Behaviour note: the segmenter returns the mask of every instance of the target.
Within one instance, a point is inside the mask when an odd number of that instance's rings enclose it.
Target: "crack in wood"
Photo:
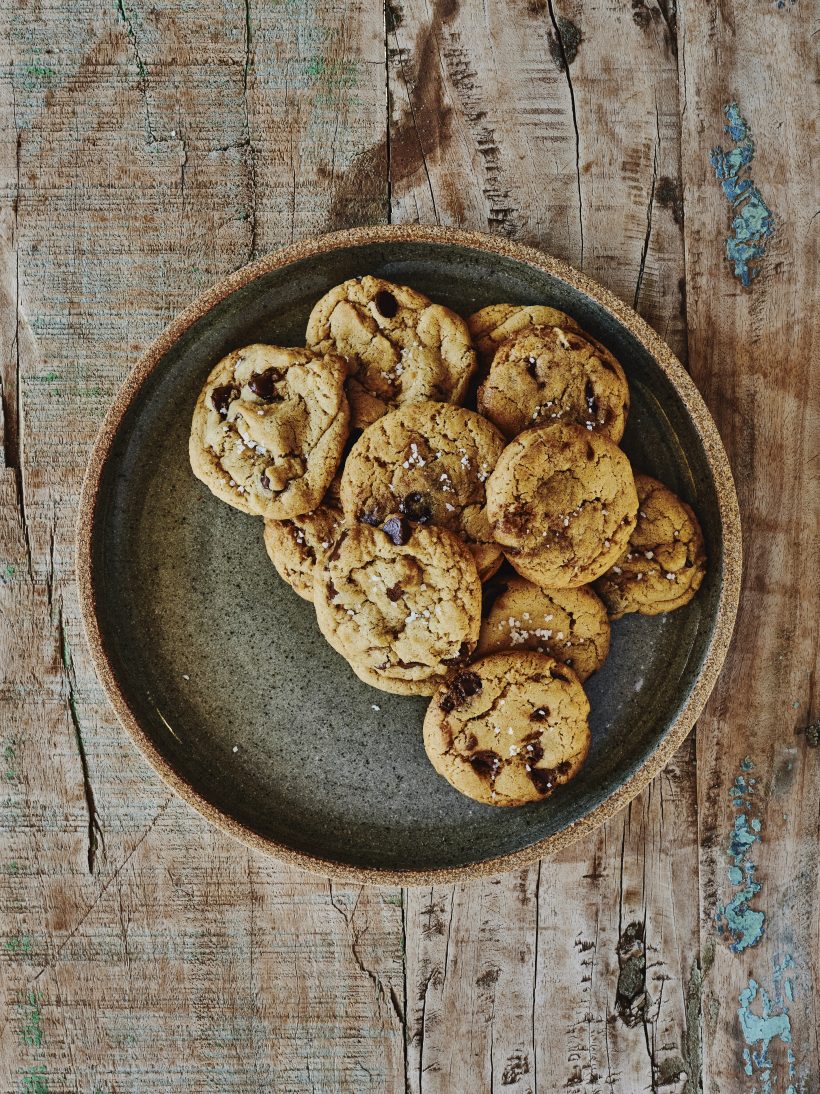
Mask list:
[[[251,114],[249,102],[249,75],[252,63],[251,55],[253,40],[250,7],[250,0],[244,0],[244,54],[243,77],[243,113],[244,143],[246,151],[246,163],[249,174],[250,204],[248,215],[250,234],[247,262],[252,261],[256,255],[257,243],[257,169],[256,152],[251,133]],[[293,218],[290,225],[293,229]]]
[[[637,311],[651,235],[653,213],[658,173],[658,157],[660,145],[659,114],[656,99],[655,106],[656,130],[656,140],[654,148],[653,162],[651,183],[646,216],[646,230],[640,257],[639,268],[633,302],[633,308]]]
[[[88,872],[94,875],[98,847],[104,855],[105,843],[103,831],[96,804],[78,710],[76,690],[76,679],[70,647],[66,633],[62,603],[58,605],[57,618],[58,645],[63,679],[66,691],[67,708],[73,729],[81,767],[84,798],[88,817],[87,828],[87,856]]]
[[[536,1004],[538,980],[539,941],[540,921],[540,891],[543,860],[539,859],[537,866],[535,893],[535,920],[532,994],[531,1030],[533,1061],[533,1080],[535,1092],[538,1088],[538,1080],[537,1059],[538,1055],[536,1033]]]
[[[149,104],[147,69],[142,58],[137,34],[132,22],[126,11],[123,0],[116,0],[116,6],[118,14],[125,26],[126,34],[134,53],[144,104],[146,130],[150,144],[156,143],[157,138],[152,123]]]
[[[584,248],[583,209],[580,163],[580,139],[574,90],[567,51],[553,4],[553,0],[547,0],[548,10],[562,59],[569,93],[575,139],[575,159],[580,241],[580,269],[584,267]]]

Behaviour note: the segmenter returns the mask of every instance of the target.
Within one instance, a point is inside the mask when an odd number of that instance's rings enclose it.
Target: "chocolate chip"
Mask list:
[[[494,779],[501,764],[501,759],[499,755],[491,750],[481,750],[469,757],[469,762],[477,774]]]
[[[358,518],[359,522],[375,527],[379,526],[381,519],[378,514],[374,512],[360,511]]]
[[[482,689],[482,682],[480,676],[474,672],[464,672],[457,675],[450,684],[450,690],[460,696],[462,701],[479,693]]]
[[[268,492],[272,491],[272,485],[269,479],[267,474],[267,470],[263,470],[260,477],[260,484],[263,490]]]
[[[466,742],[466,746],[467,750],[472,751],[477,748],[478,742],[477,738],[474,734],[470,734]]]
[[[527,370],[529,374],[532,378],[537,379],[536,367],[537,365],[537,358],[531,355],[527,359]]]
[[[210,398],[212,406],[219,414],[223,418],[227,416],[230,402],[236,398],[239,393],[236,387],[230,384],[228,384],[215,388],[211,393]]]
[[[558,783],[558,779],[568,774],[571,769],[571,764],[567,761],[562,761],[554,768],[537,768],[533,767],[528,774],[536,789],[540,794],[545,795],[554,788]]]
[[[404,592],[400,584],[396,583],[393,587],[387,589],[386,594],[389,600],[395,603],[403,596]]]
[[[549,716],[549,712],[548,708],[541,707],[534,709],[530,716],[530,720],[536,722],[541,722],[546,720]]]
[[[411,520],[420,523],[425,523],[431,520],[432,514],[431,500],[428,494],[417,491],[405,495],[399,506],[401,513]]]
[[[395,546],[401,546],[406,544],[412,536],[412,529],[406,520],[403,517],[395,516],[390,518],[382,525],[382,529]]]
[[[456,701],[450,692],[445,692],[439,701],[440,708],[446,713],[450,713],[455,709]]]
[[[585,387],[585,398],[589,416],[593,419],[597,418],[598,408],[597,401],[591,381],[587,380]]]
[[[458,665],[467,660],[471,652],[471,646],[466,642],[461,642],[458,653],[454,656],[446,658],[441,658],[441,663],[447,665],[453,666]]]
[[[338,594],[337,590],[333,584],[332,581],[328,581],[326,585],[326,592],[329,600],[333,601]]]
[[[281,401],[275,390],[275,384],[283,378],[284,374],[281,370],[271,367],[259,373],[253,373],[248,381],[248,387],[256,396],[266,402]]]
[[[381,289],[377,292],[374,299],[374,303],[377,311],[385,318],[393,318],[397,314],[398,308],[398,303],[393,294],[386,290]]]

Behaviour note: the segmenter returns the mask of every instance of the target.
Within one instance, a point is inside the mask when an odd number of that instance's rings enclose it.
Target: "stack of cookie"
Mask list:
[[[433,695],[424,724],[425,747],[433,765],[456,789],[486,804],[515,805],[542,799],[578,772],[590,748],[589,703],[581,684],[602,665],[609,651],[609,621],[629,612],[652,614],[681,606],[695,595],[705,572],[703,538],[694,512],[656,479],[634,474],[620,444],[629,410],[629,388],[620,362],[567,315],[548,306],[491,305],[466,320],[409,288],[366,275],[338,285],[317,302],[308,321],[306,349],[254,345],[232,352],[213,369],[196,403],[190,446],[192,470],[220,499],[264,519],[265,546],[279,573],[299,595],[313,602],[320,631],[363,681],[388,692]]]

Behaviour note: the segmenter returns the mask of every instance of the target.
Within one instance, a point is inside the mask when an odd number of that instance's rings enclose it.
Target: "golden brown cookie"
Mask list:
[[[336,286],[317,302],[308,320],[306,343],[322,352],[336,352],[348,359],[352,373],[348,385],[353,427],[363,428],[400,405],[431,399],[459,403],[463,398],[475,368],[475,355],[465,321],[453,312],[408,287],[367,275]]]
[[[503,342],[533,326],[559,327],[567,331],[572,330],[582,332],[582,328],[570,316],[555,308],[539,305],[492,304],[469,316],[466,322],[478,356],[478,372],[483,380],[489,370],[495,352]]]
[[[194,412],[189,445],[190,462],[194,473],[216,496],[244,512],[283,520],[313,510],[320,502],[336,472],[348,432],[349,410],[343,387],[348,368],[340,357],[306,350],[255,344],[228,354],[212,370],[198,398]]]
[[[423,733],[426,752],[435,769],[457,790],[476,801],[499,806],[515,806],[543,799],[576,775],[589,751],[591,737],[588,723],[589,703],[573,671],[547,655],[534,652],[513,652],[488,655],[452,676],[434,695],[425,717]]]
[[[319,627],[332,646],[346,657],[357,675],[375,687],[399,694],[431,694],[449,670],[463,663],[475,649],[480,626],[481,586],[471,552],[447,529],[413,525],[400,516],[392,516],[381,528],[360,524],[344,529],[322,564],[316,568],[314,599]]]
[[[507,650],[529,650],[548,654],[571,668],[582,682],[599,669],[607,657],[610,643],[610,629],[605,606],[589,587],[550,590],[542,589],[523,578],[516,576],[505,578],[494,578],[485,586],[482,623],[477,653],[481,655]]]
[[[323,562],[325,556],[333,545],[345,522],[341,509],[324,504],[309,513],[283,521],[265,520],[264,525],[264,541],[267,552],[281,577],[304,599],[313,602],[314,569]]]
[[[485,484],[504,448],[504,440],[493,425],[474,412],[445,403],[429,402],[408,405],[386,415],[367,428],[353,447],[344,466],[341,489],[342,507],[348,520],[379,524],[397,510],[413,521],[448,528],[462,538],[472,550],[482,579],[493,573],[501,561],[501,549],[494,540],[487,517]]]
[[[650,615],[673,610],[688,603],[699,589],[705,574],[706,560],[704,540],[698,520],[692,508],[656,479],[640,474],[635,476],[639,507],[637,523],[630,537],[627,551],[595,584],[596,589],[608,607],[611,619],[617,619],[630,611]]]
[[[624,552],[637,518],[638,501],[630,464],[623,452],[602,434],[574,425],[557,424],[524,431],[506,447],[487,483],[487,511],[496,539],[504,546],[505,554],[518,573],[546,589],[584,586],[603,574]]]
[[[629,407],[629,389],[621,364],[606,348],[583,334],[554,327],[531,327],[503,343],[496,352],[487,378],[478,390],[478,411],[495,424],[508,439],[527,428],[557,421],[579,425],[602,432],[617,444],[622,439]]]

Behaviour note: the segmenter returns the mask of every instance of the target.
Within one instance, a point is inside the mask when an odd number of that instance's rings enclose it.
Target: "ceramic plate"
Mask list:
[[[397,226],[355,230],[306,241],[262,259],[220,283],[171,324],[130,376],[109,414],[90,461],[82,499],[78,544],[78,568],[85,625],[99,674],[125,728],[164,779],[207,818],[259,849],[324,873],[363,880],[413,883],[479,875],[521,865],[567,845],[621,808],[660,770],[691,728],[715,681],[731,634],[738,593],[741,550],[737,504],[728,464],[713,421],[688,376],[663,342],[635,313],[577,271],[539,252],[498,239],[443,229]],[[187,444],[193,405],[206,375],[225,352],[253,341],[301,345],[311,305],[333,284],[365,272],[408,284],[465,315],[491,302],[549,303],[569,313],[621,359],[629,380],[633,404],[623,445],[636,469],[656,476],[693,505],[703,524],[709,558],[708,576],[695,599],[681,611],[654,617],[628,616],[613,625],[611,653],[601,672],[588,681],[593,747],[580,777],[545,802],[518,809],[494,809],[463,798],[433,771],[424,754],[421,728],[427,700],[378,693],[359,681],[318,632],[312,608],[280,580],[263,547],[261,520],[244,515],[215,499],[189,470]]]

